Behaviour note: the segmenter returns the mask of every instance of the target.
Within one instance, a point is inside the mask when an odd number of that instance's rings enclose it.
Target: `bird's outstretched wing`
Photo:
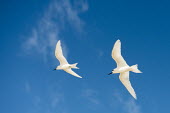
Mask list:
[[[59,60],[60,64],[61,65],[68,64],[67,60],[66,59],[63,55],[62,48],[61,49],[61,44],[60,40],[59,40],[56,45],[55,55],[58,60]]]
[[[73,71],[72,70],[70,67],[69,69],[65,69],[63,70],[70,74],[77,77],[82,78],[82,77],[77,74]]]
[[[120,73],[119,78],[120,80],[129,92],[135,99],[137,99],[136,94],[132,86],[131,85],[129,78],[129,72],[122,72],[124,73]]]
[[[128,66],[128,65],[124,59],[121,54],[121,44],[120,40],[117,40],[114,45],[114,46],[112,50],[112,55],[111,55],[114,60],[116,61],[118,69],[120,67]]]

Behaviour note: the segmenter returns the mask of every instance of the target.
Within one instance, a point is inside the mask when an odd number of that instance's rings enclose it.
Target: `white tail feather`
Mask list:
[[[137,73],[143,73],[138,69],[138,65],[137,64],[132,66],[131,67],[132,70],[130,71]]]
[[[73,67],[71,68],[79,69],[79,68],[75,66],[79,63],[76,63],[71,65]]]

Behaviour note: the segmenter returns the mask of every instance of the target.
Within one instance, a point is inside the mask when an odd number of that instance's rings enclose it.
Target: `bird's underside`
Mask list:
[[[114,45],[113,50],[112,48],[112,53],[111,55],[112,57],[115,61],[117,65],[117,68],[111,72],[113,73],[111,74],[116,73],[120,73],[119,78],[122,83],[133,97],[136,99],[137,99],[136,94],[130,82],[129,77],[129,71],[132,71],[138,73],[142,73],[137,69],[137,65],[134,65],[130,67],[126,62],[122,56],[121,53],[121,44],[120,40],[117,40]]]
[[[73,64],[69,64],[64,56],[62,51],[61,44],[60,40],[59,40],[56,45],[55,55],[58,60],[59,60],[60,64],[58,67],[60,69],[62,69],[68,73],[72,75],[77,77],[82,78],[82,77],[77,74],[73,71],[72,71],[71,67],[72,68],[78,69],[78,67],[76,67],[77,63]]]
[[[125,72],[120,73],[119,78],[122,83],[133,97],[136,99],[137,99],[136,94],[132,86],[131,85],[129,78],[129,71]]]

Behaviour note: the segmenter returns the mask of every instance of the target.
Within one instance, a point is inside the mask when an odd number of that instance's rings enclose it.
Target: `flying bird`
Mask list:
[[[82,78],[82,77],[77,74],[73,71],[72,72],[72,68],[76,69],[80,69],[79,68],[75,66],[79,63],[71,64],[69,64],[66,59],[63,55],[62,48],[61,49],[61,44],[60,40],[59,40],[56,45],[55,55],[58,60],[59,60],[60,64],[60,65],[55,68],[54,70],[63,70],[72,75],[77,77]]]
[[[120,73],[119,78],[122,83],[133,97],[136,99],[137,99],[136,94],[132,86],[131,85],[129,78],[129,71],[131,71],[137,73],[143,73],[138,69],[138,65],[137,64],[135,65],[129,66],[124,59],[121,54],[121,44],[120,40],[117,40],[114,45],[113,50],[112,48],[112,53],[111,55],[112,57],[115,61],[117,65],[117,68],[113,69],[111,73],[110,73],[107,75],[118,73]]]

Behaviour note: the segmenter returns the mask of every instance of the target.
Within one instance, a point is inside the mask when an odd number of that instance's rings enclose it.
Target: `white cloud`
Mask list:
[[[140,106],[136,104],[135,100],[134,99],[130,99],[125,102],[125,106],[124,106],[126,111],[129,113],[141,113],[140,108]]]
[[[25,89],[27,93],[30,93],[31,91],[31,87],[29,82],[25,82]]]
[[[42,99],[41,100],[40,96],[35,96],[33,97],[34,101],[33,99],[33,104],[35,108],[39,108],[37,110],[41,109],[40,108]]]
[[[32,30],[30,37],[28,37],[23,45],[23,49],[28,53],[34,53],[34,52],[42,54],[45,58],[47,55],[47,54],[51,54],[54,55],[54,51],[56,42],[63,37],[61,37],[62,33],[64,33],[64,31],[68,26],[78,32],[82,32],[83,30],[84,22],[80,19],[79,14],[83,12],[88,10],[88,6],[87,1],[83,0],[75,0],[73,5],[69,0],[52,0],[52,1],[49,5],[48,9],[45,11],[43,16]],[[67,47],[63,44],[62,44],[66,50]],[[65,49],[65,54],[67,53]]]
[[[116,105],[117,104],[119,103],[120,107],[121,105],[122,107],[124,111],[124,112],[129,113],[142,113],[140,106],[136,103],[136,100],[132,98],[130,99],[125,99],[122,97],[123,96],[115,92],[114,95],[115,99],[117,99],[116,103],[117,101]],[[113,106],[115,104],[114,102]]]
[[[97,91],[96,91],[92,89],[85,89],[83,90],[82,91],[82,97],[83,97],[88,100],[91,104],[95,105],[99,105],[100,103],[100,102],[97,96],[98,95]]]
[[[31,99],[32,97],[31,102],[32,100],[32,105],[30,107],[28,111],[28,113],[67,113],[68,108],[67,107],[67,101],[65,100],[66,96],[64,95],[63,86],[62,88],[62,83],[59,81],[56,82],[58,83],[53,83],[49,82],[47,87],[42,90],[44,90],[44,94],[40,94],[43,92],[36,93],[38,92],[33,92],[33,90],[30,94]]]

